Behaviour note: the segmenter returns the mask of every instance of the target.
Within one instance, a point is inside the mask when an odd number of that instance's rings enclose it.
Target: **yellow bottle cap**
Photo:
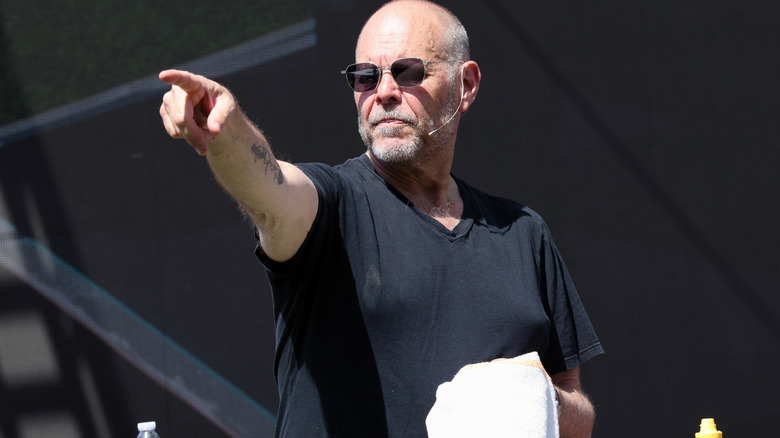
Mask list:
[[[695,438],[722,438],[722,432],[718,431],[716,427],[715,422],[713,418],[702,418],[700,426],[700,432],[695,434]]]

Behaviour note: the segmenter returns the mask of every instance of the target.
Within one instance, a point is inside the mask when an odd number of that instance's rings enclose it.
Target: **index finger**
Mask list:
[[[191,93],[207,86],[207,79],[203,77],[186,71],[171,69],[160,72],[158,76],[160,80],[171,85],[176,85],[186,92]]]

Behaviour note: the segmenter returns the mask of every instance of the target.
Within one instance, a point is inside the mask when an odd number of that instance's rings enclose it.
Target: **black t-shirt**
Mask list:
[[[427,437],[424,420],[433,404],[438,385],[450,380],[463,365],[537,351],[550,375],[570,369],[603,352],[565,266],[541,217],[525,206],[478,191],[456,178],[465,207],[460,223],[451,231],[418,209],[376,173],[365,154],[334,168],[320,164],[298,165],[313,181],[319,193],[319,208],[313,226],[298,253],[287,263],[274,263],[258,248],[257,254],[265,266],[272,287],[276,325],[275,371],[281,399],[276,434],[283,437]]]

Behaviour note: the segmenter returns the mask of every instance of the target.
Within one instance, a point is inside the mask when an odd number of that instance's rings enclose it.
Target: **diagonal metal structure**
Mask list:
[[[175,395],[232,437],[241,438],[274,436],[275,416],[158,329],[34,239],[21,235],[11,223],[0,217],[0,265],[57,306],[65,313],[88,329],[117,353],[162,387]]]

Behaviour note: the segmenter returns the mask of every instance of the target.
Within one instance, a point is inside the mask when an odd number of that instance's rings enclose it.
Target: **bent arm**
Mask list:
[[[243,113],[228,90],[216,83],[205,78],[185,72],[171,70],[160,73],[160,79],[173,85],[164,98],[160,113],[167,131],[173,138],[183,138],[200,154],[205,156],[217,181],[241,206],[251,218],[257,228],[261,246],[269,257],[277,261],[285,261],[293,256],[304,240],[314,219],[318,207],[316,190],[310,179],[298,168],[288,163],[276,160],[264,135]]]
[[[580,367],[569,370],[552,375],[551,378],[559,395],[560,401],[560,409],[559,426],[561,438],[590,438],[595,420],[595,409],[582,388],[580,378]]]

